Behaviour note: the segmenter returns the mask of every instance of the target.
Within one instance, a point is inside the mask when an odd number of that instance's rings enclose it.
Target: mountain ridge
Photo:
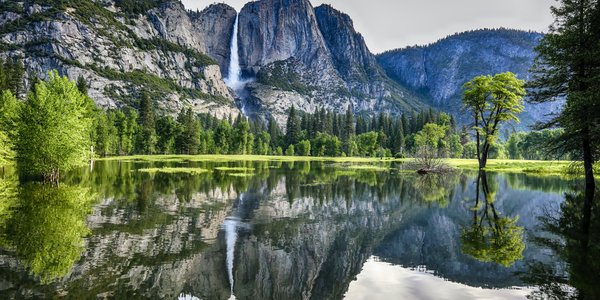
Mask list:
[[[400,114],[431,107],[456,114],[460,108],[459,91],[465,81],[477,75],[513,71],[525,79],[528,75],[526,67],[533,63],[535,43],[542,34],[509,29],[477,30],[451,35],[431,44],[391,50],[375,55],[369,49],[350,16],[326,4],[315,7],[307,0],[264,0],[247,3],[239,13],[227,4],[213,4],[200,11],[187,10],[178,0],[144,0],[138,5],[130,0],[92,0],[50,1],[30,0],[17,3],[0,1],[0,57],[22,57],[29,72],[44,76],[48,70],[55,69],[73,79],[82,76],[90,84],[90,95],[101,107],[137,106],[137,98],[143,90],[150,90],[160,109],[171,114],[189,106],[199,113],[210,113],[222,118],[240,115],[240,105],[248,107],[250,116],[266,119],[272,117],[282,126],[292,105],[301,111],[311,112],[323,108],[337,112],[352,108],[355,114],[387,113]],[[235,17],[239,17],[238,50],[242,72],[248,81],[247,96],[242,97],[226,86],[224,79],[228,76],[233,28]],[[524,118],[527,124],[540,119],[543,109],[531,108],[531,113]],[[491,33],[500,35],[474,42],[465,37]],[[513,39],[501,39],[505,32],[515,35]],[[472,46],[482,42],[482,48]]]

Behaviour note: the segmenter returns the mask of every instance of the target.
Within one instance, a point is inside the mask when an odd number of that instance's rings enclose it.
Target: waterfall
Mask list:
[[[233,270],[234,266],[235,248],[237,242],[238,236],[238,229],[241,228],[247,227],[239,218],[240,213],[239,210],[243,204],[245,195],[242,193],[240,196],[238,207],[238,211],[234,211],[233,216],[228,217],[223,224],[223,228],[225,232],[226,248],[226,265],[227,271],[230,287],[231,295],[229,300],[233,300],[236,299],[234,292],[234,277]]]
[[[230,286],[231,291],[231,295],[230,299],[236,299],[233,292],[234,284],[234,278],[233,271],[235,250],[235,246],[237,239],[237,220],[229,219],[224,222],[225,235],[226,243],[226,264],[227,270]]]
[[[244,115],[247,115],[245,108],[245,87],[249,80],[243,80],[242,75],[239,59],[238,33],[239,21],[239,13],[235,19],[230,47],[230,59],[228,72],[228,76],[224,80],[226,85],[233,90],[235,94],[241,100],[241,110]]]

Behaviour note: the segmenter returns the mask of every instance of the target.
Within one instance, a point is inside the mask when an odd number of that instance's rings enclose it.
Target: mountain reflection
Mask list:
[[[457,283],[478,287],[511,287],[525,284],[514,272],[525,272],[528,266],[511,250],[506,250],[503,234],[521,231],[527,233],[538,225],[542,207],[557,207],[562,202],[560,193],[570,184],[559,177],[537,181],[523,175],[488,175],[488,195],[475,204],[478,178],[477,173],[458,173],[440,177],[424,177],[398,171],[402,166],[385,161],[376,166],[322,162],[160,162],[96,162],[93,171],[74,172],[65,179],[60,191],[40,190],[36,187],[21,187],[13,210],[0,205],[0,213],[11,212],[1,226],[4,232],[0,282],[0,293],[10,298],[53,297],[66,294],[73,298],[93,298],[97,296],[112,298],[154,298],[227,299],[233,294],[239,299],[341,299],[370,257],[375,256],[385,262],[408,267],[425,266],[437,276]],[[543,263],[552,261],[543,257],[544,247],[530,243],[525,233],[519,241],[528,245],[521,253],[525,261],[540,258]],[[140,172],[138,168],[170,167],[203,168],[211,171],[200,174]],[[484,241],[471,248],[486,252],[484,256],[466,251],[461,236],[470,231],[476,231],[476,239]],[[33,251],[32,246],[44,249],[41,244],[59,236],[63,236],[62,242],[51,242],[53,255],[31,255],[21,251]],[[44,285],[16,264],[20,261],[46,280]],[[22,233],[31,231],[36,242],[23,240]],[[498,259],[489,257],[494,250],[502,252]],[[51,266],[60,266],[45,272],[38,271]],[[43,229],[38,224],[54,223]],[[22,204],[24,198],[38,198]],[[76,202],[75,198],[90,200]]]

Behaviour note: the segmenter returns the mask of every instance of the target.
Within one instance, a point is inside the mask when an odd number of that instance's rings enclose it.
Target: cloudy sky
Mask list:
[[[335,8],[348,14],[353,18],[356,29],[362,33],[371,51],[377,53],[387,50],[417,44],[421,45],[433,42],[450,34],[472,29],[504,27],[540,31],[546,31],[553,19],[550,13],[550,6],[554,4],[555,0],[312,0],[313,7],[325,3],[331,4]],[[188,9],[202,9],[212,3],[217,2],[224,2],[234,7],[239,11],[247,1],[241,0],[181,0]]]

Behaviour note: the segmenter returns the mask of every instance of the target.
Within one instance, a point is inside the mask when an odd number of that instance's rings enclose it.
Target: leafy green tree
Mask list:
[[[334,157],[340,155],[341,151],[341,141],[335,136],[329,134],[323,133],[318,133],[311,143],[311,146],[313,146],[313,154],[317,156],[329,156]]]
[[[16,147],[16,154],[17,168],[22,175],[29,176],[40,176],[47,180],[57,181],[61,171],[68,171],[85,163],[89,158],[91,145],[89,138],[92,122],[87,116],[86,98],[67,77],[59,77],[57,70],[49,73],[49,79],[36,85],[35,91],[30,93],[21,107],[18,119]]]
[[[294,156],[295,154],[295,152],[294,145],[289,145],[285,152],[286,156]]]
[[[485,168],[488,158],[491,146],[497,141],[500,127],[504,123],[510,121],[519,122],[517,115],[523,111],[523,97],[525,96],[524,81],[517,79],[515,74],[508,72],[495,75],[493,77],[489,75],[476,77],[471,81],[465,84],[464,88],[463,103],[470,112],[474,123],[474,128],[476,135],[477,155],[480,169]]]
[[[297,148],[297,155],[302,156],[310,156],[311,150],[311,144],[309,140],[304,140],[299,142],[296,148]]]
[[[12,162],[14,158],[14,140],[16,137],[16,121],[18,110],[18,104],[17,100],[10,91],[6,90],[0,95],[0,166],[6,165]]]
[[[101,156],[105,156],[115,154],[118,142],[117,129],[113,122],[109,119],[109,115],[103,112],[99,112],[94,119],[94,126],[95,132],[93,140],[95,143],[95,152]]]
[[[369,156],[374,157],[377,149],[378,148],[377,141],[378,134],[375,132],[368,132],[360,134],[356,137],[356,143],[358,147],[358,154],[361,156]]]
[[[439,149],[442,144],[442,140],[446,135],[447,127],[433,123],[429,123],[424,125],[423,129],[416,134],[414,139],[416,150],[416,163],[423,169],[431,170],[434,169],[439,168],[442,163]]]

